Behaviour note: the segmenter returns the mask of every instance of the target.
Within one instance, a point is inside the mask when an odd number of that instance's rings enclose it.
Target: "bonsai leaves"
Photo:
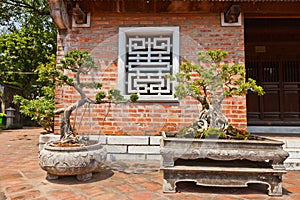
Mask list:
[[[224,85],[226,89],[224,90],[224,94],[226,97],[239,96],[249,93],[247,92],[250,90],[260,95],[264,94],[263,88],[262,87],[257,85],[255,80],[249,78],[248,77],[247,82],[245,78],[246,75],[244,71],[244,66],[243,66],[239,64],[235,64],[231,66],[228,65],[223,63],[221,73],[222,80],[224,80]]]
[[[226,51],[216,50],[217,51],[209,50],[207,51],[202,51],[198,52],[198,59],[200,64],[193,64],[189,62],[183,63],[180,67],[180,72],[173,76],[169,74],[165,76],[172,81],[176,81],[179,83],[175,87],[175,97],[181,99],[187,96],[190,96],[197,100],[204,106],[207,102],[211,103],[215,100],[211,98],[214,93],[218,94],[219,98],[218,103],[221,103],[224,98],[228,97],[245,95],[250,90],[260,95],[264,94],[263,88],[257,85],[255,80],[249,78],[247,81],[245,77],[246,75],[245,70],[243,65],[239,64],[228,65],[220,62],[229,54]]]
[[[100,104],[107,103],[116,103],[121,102],[125,100],[120,91],[115,89],[109,90],[107,95],[104,91],[98,92],[95,96],[95,100],[89,98],[85,93],[84,88],[89,88],[102,89],[102,84],[95,82],[81,82],[81,75],[86,75],[94,69],[98,68],[93,58],[87,51],[77,50],[72,50],[67,53],[57,66],[56,65],[54,69],[49,71],[49,75],[55,79],[57,85],[68,85],[72,87],[80,94],[80,98],[76,102],[69,105],[65,108],[61,108],[55,111],[55,115],[56,114],[64,113],[61,119],[60,129],[61,131],[61,142],[66,143],[80,143],[74,128],[71,125],[70,117],[73,111],[76,110],[87,103],[89,104],[94,103]],[[131,101],[135,101],[139,98],[132,94]],[[107,100],[104,99],[107,97]]]
[[[198,57],[199,63],[195,64],[188,62],[183,63],[180,67],[180,72],[173,76],[169,74],[165,76],[172,81],[176,81],[178,83],[175,87],[175,91],[174,96],[180,99],[189,96],[198,101],[202,106],[202,110],[197,120],[192,125],[188,127],[189,132],[196,136],[197,134],[201,136],[209,135],[212,133],[216,133],[222,138],[226,137],[227,128],[229,127],[227,118],[225,116],[221,111],[222,101],[228,97],[245,95],[250,90],[260,95],[264,94],[263,88],[257,85],[255,80],[251,79],[246,80],[245,75],[246,77],[244,66],[237,64],[230,65],[222,62],[224,58],[229,54],[226,51],[216,50],[217,51],[209,50],[207,51],[202,51],[198,52]],[[203,127],[201,122],[205,122],[208,126]],[[188,133],[183,129],[183,136]],[[226,134],[221,136],[224,132]]]
[[[80,79],[79,81],[80,74],[86,74],[93,69],[95,69],[98,67],[95,62],[93,58],[87,51],[77,50],[71,50],[71,51],[67,53],[61,61],[61,65],[57,65],[57,72],[61,72],[57,75],[58,80],[68,85],[73,86],[74,86],[74,80],[68,76],[64,74],[64,70],[69,70],[75,73],[77,79],[76,82],[80,83]],[[100,85],[93,83],[94,84],[82,85],[83,88],[85,86],[97,88],[101,88],[102,87],[101,83]]]
[[[99,89],[102,89],[102,84],[94,82],[88,83],[82,83],[79,78],[81,74],[85,74],[89,73],[92,69],[97,69],[98,67],[93,58],[87,51],[77,50],[72,50],[65,55],[64,59],[61,60],[61,64],[57,66],[56,75],[59,81],[59,84],[66,84],[70,86],[83,88],[83,87]],[[95,97],[95,102],[92,102],[98,104],[103,103],[107,103],[114,102],[112,103],[124,102],[128,101],[122,96],[120,91],[116,89],[112,89],[108,91],[108,94],[102,91],[98,92]],[[65,70],[69,70],[75,74],[75,79],[65,74]],[[138,95],[132,94],[129,101],[134,102],[138,100]],[[107,97],[108,101],[103,100]]]

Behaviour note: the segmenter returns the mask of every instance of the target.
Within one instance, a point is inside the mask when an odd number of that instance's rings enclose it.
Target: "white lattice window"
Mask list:
[[[133,93],[137,93],[141,100],[149,100],[153,101],[158,100],[174,100],[173,91],[174,93],[174,84],[164,77],[166,73],[175,74],[179,71],[179,27],[141,27],[135,28],[129,27],[131,28],[119,28],[119,49],[118,72],[118,87],[122,92],[124,96],[128,96]]]

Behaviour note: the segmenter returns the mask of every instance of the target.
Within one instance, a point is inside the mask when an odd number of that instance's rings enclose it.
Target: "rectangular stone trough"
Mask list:
[[[162,154],[161,169],[163,172],[163,192],[176,192],[176,183],[182,181],[195,181],[198,185],[209,186],[234,187],[245,187],[250,183],[262,183],[268,185],[268,194],[274,196],[282,196],[282,176],[286,171],[283,162],[288,157],[288,153],[282,149],[283,142],[259,137],[257,140],[235,140],[213,139],[195,139],[167,137],[163,132],[163,137],[161,141],[161,156]]]

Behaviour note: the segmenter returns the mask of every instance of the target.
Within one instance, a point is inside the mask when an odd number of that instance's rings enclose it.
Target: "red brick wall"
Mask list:
[[[192,61],[197,59],[196,52],[200,50],[211,49],[222,49],[229,52],[228,62],[237,61],[244,64],[244,35],[243,26],[237,27],[220,27],[220,14],[154,14],[102,14],[100,13],[96,15],[92,12],[91,28],[73,28],[69,33],[60,33],[58,40],[58,47],[59,55],[71,49],[84,49],[90,51],[94,56],[96,61],[99,65],[99,69],[92,75],[83,79],[101,82],[106,90],[117,87],[118,34],[118,28],[131,26],[135,27],[146,26],[180,26],[180,53],[181,61],[187,60]],[[80,133],[119,135],[158,135],[161,130],[173,130],[191,123],[199,114],[200,108],[194,100],[188,98],[179,102],[165,103],[144,103],[112,105],[92,105],[81,108],[74,114],[72,119],[81,124],[76,127]],[[245,97],[235,97],[224,101],[223,109],[230,123],[241,128],[246,128],[246,102]],[[57,107],[61,107],[69,103],[74,102],[80,97],[72,89],[66,87],[57,89],[56,94]],[[96,92],[96,90],[87,89],[86,91],[91,98]],[[56,132],[58,132],[58,117],[56,117]]]

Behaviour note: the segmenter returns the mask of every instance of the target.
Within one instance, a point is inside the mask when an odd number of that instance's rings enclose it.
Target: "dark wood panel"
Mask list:
[[[264,96],[260,97],[251,93],[247,95],[247,105],[248,115],[247,115],[249,124],[255,124],[257,125],[262,124],[267,125],[278,124],[291,125],[300,124],[300,60],[272,60],[274,61],[266,60],[249,60],[249,56],[246,65],[247,76],[255,79],[263,86],[266,93]]]
[[[246,65],[246,70],[247,76],[256,79],[258,83],[264,87],[266,94],[262,97],[255,98],[252,94],[247,95],[248,124],[255,125],[300,125],[300,53],[299,49],[300,43],[300,36],[299,31],[300,19],[245,19],[245,35]]]
[[[263,99],[264,110],[263,111],[265,115],[269,113],[270,112],[280,112],[280,96],[279,91],[266,90],[266,94],[262,97]]]
[[[299,111],[299,91],[285,91],[283,92],[284,98],[284,111],[285,113]]]

